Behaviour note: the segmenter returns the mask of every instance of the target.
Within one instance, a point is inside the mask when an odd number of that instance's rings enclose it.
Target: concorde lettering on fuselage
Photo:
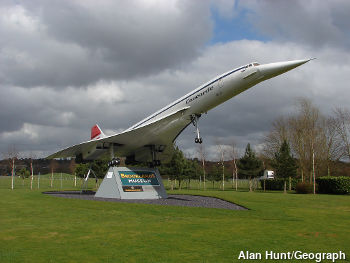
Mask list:
[[[195,96],[190,98],[186,100],[186,104],[187,104],[206,94],[213,90],[214,88],[215,87],[211,86],[209,87]]]

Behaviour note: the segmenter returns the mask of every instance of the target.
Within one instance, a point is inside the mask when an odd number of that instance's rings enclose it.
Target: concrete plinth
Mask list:
[[[139,168],[117,167],[110,167],[104,179],[94,197],[110,198],[125,199],[154,199],[167,198],[167,194],[161,179],[158,169],[154,168]]]

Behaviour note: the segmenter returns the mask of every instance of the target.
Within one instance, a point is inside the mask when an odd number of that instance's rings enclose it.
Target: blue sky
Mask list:
[[[214,22],[213,35],[209,43],[211,45],[219,42],[224,43],[242,39],[253,40],[265,41],[270,40],[258,32],[251,23],[247,16],[249,14],[254,15],[253,11],[246,8],[239,8],[236,2],[235,7],[236,11],[235,11],[234,15],[228,16],[224,16],[219,12],[217,8],[211,8],[212,18]]]

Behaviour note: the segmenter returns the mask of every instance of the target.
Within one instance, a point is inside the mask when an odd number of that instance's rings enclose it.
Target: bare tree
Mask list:
[[[319,162],[326,166],[327,174],[329,177],[331,174],[331,164],[340,159],[344,156],[342,145],[342,141],[337,131],[337,118],[332,116],[323,119],[322,123],[322,127],[321,131],[320,140],[317,146],[319,146],[317,152],[319,152],[320,156],[324,156],[325,162]]]
[[[31,182],[30,186],[31,190],[33,189],[33,185],[34,173],[34,169],[33,162],[35,158],[36,160],[36,157],[34,153],[32,151],[29,155],[30,163],[30,170],[31,178]]]
[[[293,150],[299,160],[299,167],[302,179],[304,181],[304,177],[308,176],[310,183],[315,180],[315,166],[316,164],[320,164],[323,157],[319,152],[321,147],[320,141],[322,137],[322,120],[323,118],[318,108],[314,106],[310,100],[306,98],[299,98],[297,101],[297,114],[294,116],[289,118],[290,128],[290,141]],[[315,157],[316,155],[316,163],[315,165]]]
[[[341,110],[337,110],[338,115],[335,119],[331,117],[328,118],[322,115],[317,107],[313,105],[309,99],[303,98],[299,98],[296,103],[296,112],[288,117],[278,119],[273,123],[272,128],[268,135],[264,139],[264,155],[269,158],[273,158],[274,154],[285,139],[290,145],[292,154],[298,159],[298,169],[302,180],[309,179],[310,183],[315,181],[316,174],[326,173],[330,174],[330,166],[332,162],[341,158],[339,137],[343,138],[344,144],[348,150],[348,155],[350,159],[350,143],[349,139],[350,129],[350,113],[346,114]],[[346,122],[347,118],[349,121],[347,130]],[[342,135],[338,136],[336,131]]]
[[[57,169],[58,165],[57,161],[54,159],[52,159],[50,163],[51,175],[50,187],[52,188],[53,186],[53,174],[56,169]]]
[[[2,155],[4,155],[4,159],[7,159],[9,164],[9,166],[11,169],[11,187],[12,191],[14,188],[14,184],[15,168],[15,163],[19,158],[19,153],[15,145],[11,145],[13,146],[9,146],[7,152]]]
[[[303,139],[304,145],[305,143],[304,149],[307,155],[305,162],[308,163],[307,168],[308,169],[310,184],[315,176],[315,164],[314,160],[315,152],[315,145],[317,141],[317,138],[319,134],[319,126],[318,128],[320,118],[320,114],[319,109],[312,105],[310,100],[305,98],[301,98],[297,100],[298,114],[296,118],[299,125],[299,129],[302,128],[302,133],[300,134],[304,137]]]
[[[237,154],[235,144],[233,141],[230,146],[231,148],[230,154],[230,158],[232,161],[232,168],[233,166],[232,173],[232,187],[233,189],[235,184],[235,186],[236,192],[238,188],[238,171],[236,162],[237,156]]]
[[[334,111],[335,117],[335,125],[336,131],[341,141],[342,145],[342,150],[343,156],[346,156],[349,160],[350,158],[350,114],[349,110],[340,108],[336,108]]]
[[[272,128],[268,134],[263,138],[264,142],[263,155],[271,159],[274,158],[274,154],[279,150],[284,140],[288,140],[289,134],[289,120],[284,117],[279,117],[279,118],[275,120],[272,124]]]
[[[219,159],[222,167],[222,190],[224,190],[225,186],[225,168],[224,164],[226,152],[225,146],[217,139],[216,141],[216,145]]]
[[[302,180],[304,180],[304,171],[306,166],[307,166],[306,162],[305,147],[305,124],[300,116],[293,115],[295,116],[284,117],[280,117],[272,123],[272,128],[269,133],[265,136],[263,140],[264,144],[263,152],[263,156],[270,159],[274,158],[276,152],[278,152],[283,142],[286,141],[290,143],[292,152],[296,155],[299,161],[299,169]]]

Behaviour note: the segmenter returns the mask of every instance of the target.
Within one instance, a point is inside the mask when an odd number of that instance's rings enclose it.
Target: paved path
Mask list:
[[[234,210],[246,210],[246,208],[240,206],[233,203],[216,198],[210,197],[199,196],[189,195],[168,195],[168,199],[149,199],[145,200],[141,199],[125,200],[109,198],[104,198],[94,197],[95,192],[91,191],[81,194],[80,195],[80,191],[53,191],[49,192],[45,192],[43,193],[59,197],[80,199],[89,200],[106,201],[113,202],[136,203],[148,204],[163,205],[180,206],[195,207],[216,208]]]

